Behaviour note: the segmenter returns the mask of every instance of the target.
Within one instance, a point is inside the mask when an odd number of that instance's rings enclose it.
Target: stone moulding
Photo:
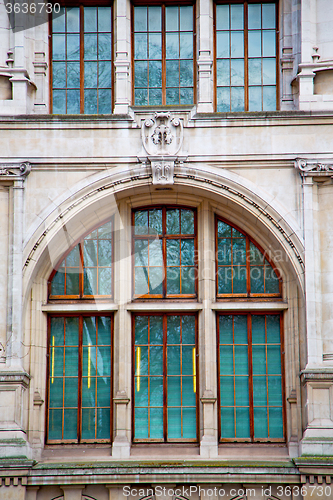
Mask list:
[[[297,158],[295,161],[295,168],[297,168],[302,176],[303,177],[309,176],[322,177],[333,177],[333,160],[322,160],[322,161],[311,159],[305,159]]]
[[[15,163],[0,163],[0,181],[5,180],[14,180],[25,179],[29,174],[31,170],[31,163],[27,162]]]

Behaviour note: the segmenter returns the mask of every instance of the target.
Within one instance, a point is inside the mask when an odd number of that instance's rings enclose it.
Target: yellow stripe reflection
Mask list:
[[[140,368],[141,352],[141,348],[139,347],[137,347],[137,392],[141,391],[140,390]]]
[[[89,342],[88,349],[88,388],[90,388],[91,380],[91,345]]]
[[[193,390],[195,394],[196,392],[196,350],[194,347],[192,352],[193,368]]]
[[[54,379],[54,350],[55,338],[56,337],[52,336],[52,350],[51,348],[52,359],[51,376],[51,382],[53,385]]]

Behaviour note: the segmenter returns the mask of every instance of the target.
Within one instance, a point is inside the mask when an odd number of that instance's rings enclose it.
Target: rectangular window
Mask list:
[[[145,315],[136,315],[133,319],[134,361],[133,384],[134,414],[134,441],[141,441],[149,440],[162,442],[171,441],[197,441],[197,389],[198,385],[197,368],[197,320],[194,314],[174,315]]]
[[[89,7],[82,6],[70,8],[63,7],[58,15],[54,15],[52,22],[52,54],[50,58],[51,64],[51,93],[52,113],[57,114],[106,114],[112,112],[112,14],[110,6]]]
[[[218,327],[218,351],[220,418],[220,440],[238,441],[284,441],[283,364],[283,354],[281,316],[277,314],[245,314],[241,315],[219,314],[217,323]]]
[[[111,406],[112,386],[111,382],[112,358],[112,337],[113,321],[111,316],[53,316],[49,318],[48,373],[48,409],[47,442],[69,442],[73,443],[90,442],[110,442],[111,432]]]
[[[135,105],[165,105],[194,104],[194,99],[195,77],[194,78],[195,58],[194,33],[194,7],[190,5],[162,5],[149,6],[134,6],[133,11],[134,76],[134,92],[133,101]]]
[[[276,12],[277,8],[276,2],[254,2],[250,0],[239,3],[218,3],[215,7],[215,34],[216,38],[215,51],[216,106],[217,112],[242,111],[272,111],[277,109],[277,30],[276,26],[277,18]]]

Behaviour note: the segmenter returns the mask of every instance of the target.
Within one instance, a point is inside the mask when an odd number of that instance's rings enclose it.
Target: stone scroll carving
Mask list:
[[[15,163],[8,164],[7,163],[1,164],[0,162],[0,180],[3,179],[7,179],[24,178],[28,176],[31,170],[31,164],[28,162],[25,162],[21,163],[13,164]]]
[[[326,160],[324,161],[313,160],[297,158],[295,161],[295,168],[297,168],[302,176],[333,176],[333,160],[331,161]]]

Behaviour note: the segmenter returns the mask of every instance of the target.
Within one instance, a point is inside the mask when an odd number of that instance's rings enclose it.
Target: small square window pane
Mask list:
[[[229,112],[230,110],[230,89],[231,88],[228,87],[224,88],[217,88],[217,111],[220,112]]]
[[[248,347],[243,345],[236,345],[235,347],[234,345],[235,361],[235,374],[238,375],[247,375],[248,373]]]
[[[267,326],[267,343],[280,343],[280,316],[278,315],[268,315],[266,316]]]
[[[177,209],[170,209],[166,211],[166,233],[169,234],[180,234],[179,210]]]
[[[80,63],[78,62],[68,62],[67,65],[67,87],[70,88],[80,88]]]
[[[269,405],[272,406],[281,406],[282,408],[282,392],[281,377],[272,376],[268,376],[268,391]]]
[[[148,62],[146,61],[135,61],[135,87],[146,87],[148,84]]]
[[[110,439],[110,410],[107,408],[97,408],[97,439]]]
[[[250,86],[257,85],[261,85],[262,83],[261,64],[261,58],[256,58],[258,59],[250,59],[248,60],[249,80],[249,84]]]
[[[262,88],[258,86],[259,87],[249,87],[249,111],[261,111],[262,109],[262,105],[261,101],[262,97]]]
[[[136,6],[134,9],[134,31],[136,32],[140,31],[142,32],[146,32],[147,30],[147,7]]]
[[[231,28],[232,30],[239,29],[243,29],[244,27],[244,6],[242,5],[236,5],[232,4],[231,6],[230,4],[231,16]]]
[[[234,317],[234,343],[237,344],[246,344],[248,343],[247,330],[247,316],[245,315],[237,315],[235,316]]]
[[[179,13],[178,6],[168,6],[165,8],[166,24],[166,31],[178,31],[179,29]]]
[[[232,87],[231,90],[231,110],[235,112],[245,111],[244,110],[244,88],[242,87]]]
[[[220,348],[220,373],[223,375],[232,375],[234,372],[234,366],[233,347],[230,345],[221,345]]]
[[[148,234],[148,212],[149,211],[146,210],[142,211],[136,211],[134,216],[135,234]]]
[[[228,294],[232,293],[232,274],[231,267],[220,267],[218,270],[218,293],[221,294]]]
[[[62,438],[62,410],[58,409],[54,409],[56,410],[49,410],[49,421],[48,438],[51,440],[61,440]]]
[[[253,379],[253,402],[254,406],[266,406],[267,404],[267,387],[266,376],[254,376]]]
[[[135,408],[135,438],[140,439],[138,438],[145,439],[143,438],[148,438],[148,408]]]
[[[249,30],[256,29],[260,29],[261,27],[261,4],[249,4],[248,7],[248,28]]]
[[[149,270],[149,293],[152,294],[162,294],[163,292],[163,268],[161,267],[150,267]]]
[[[95,33],[97,30],[97,7],[84,7],[84,31],[87,32],[91,32]]]
[[[219,30],[229,30],[229,5],[216,5],[216,29]]]
[[[263,31],[263,56],[266,57],[275,57],[276,53],[276,34],[275,30],[272,30],[268,31]]]
[[[193,102],[193,88],[181,88],[180,91],[180,104],[192,104]]]
[[[78,33],[80,30],[80,24],[79,20],[80,14],[80,9],[76,7],[77,8],[68,8],[66,9],[67,19],[67,32],[74,33],[74,32]]]
[[[143,267],[136,267],[135,270],[135,294],[140,295],[144,295],[148,293],[148,272],[147,268]]]
[[[98,270],[98,294],[101,295],[111,295],[111,268],[102,268]]]
[[[244,33],[242,32],[238,32],[234,31],[236,32],[231,32],[231,44],[230,57],[233,58],[243,58],[244,56]]]
[[[231,62],[231,86],[243,86],[244,84],[244,60],[242,59],[232,59]]]
[[[276,8],[275,3],[270,3],[272,4],[263,4],[262,7],[262,25],[263,29],[275,29],[276,24],[275,17]]]
[[[150,399],[150,405],[153,406],[163,406],[163,377],[161,376],[159,377],[150,377],[149,385],[150,393],[149,395]]]
[[[94,439],[95,437],[95,408],[83,408],[82,411],[82,438],[85,439]]]
[[[217,32],[216,37],[216,57],[219,58],[229,58],[230,54],[230,33],[228,32]]]
[[[135,105],[147,105],[148,103],[148,90],[146,89],[135,89]]]
[[[97,295],[97,269],[95,268],[85,268],[84,277],[84,295]]]
[[[264,345],[253,345],[252,348],[253,371],[254,376],[255,375],[265,375],[266,373],[266,350]]]
[[[148,28],[149,32],[156,32],[161,31],[161,16],[162,10],[160,6],[149,6],[148,9],[148,20],[149,24]]]
[[[252,322],[252,343],[255,344],[264,344],[265,342],[265,316],[263,315],[253,315],[251,316]]]
[[[262,266],[251,266],[250,269],[251,289],[251,293],[261,294],[265,292],[264,287],[264,267]]]
[[[232,344],[233,342],[233,316],[226,316],[222,315],[224,316],[220,316],[219,322],[220,334],[220,343],[223,344]]]
[[[156,375],[154,376],[158,375],[162,376],[163,374],[163,347],[161,346],[156,346],[152,345],[149,349],[150,354],[149,359],[149,375],[151,376]],[[159,335],[159,337],[163,337],[163,330],[162,328],[157,332]],[[161,342],[161,338],[157,338],[157,342]]]
[[[238,266],[233,266],[233,293],[238,294],[243,294],[247,293],[247,273],[246,266],[242,266],[236,265]]]
[[[248,34],[248,56],[251,57],[261,57],[261,36],[262,32],[258,30],[256,31],[250,31]]]
[[[150,438],[153,439],[162,439],[163,437],[163,408],[151,408],[150,411]]]
[[[175,104],[179,104],[180,99],[179,94],[179,87],[175,88],[167,88],[166,91],[166,104],[168,105]]]
[[[195,277],[196,271],[194,267],[184,267],[186,268],[182,268],[182,293],[187,294],[194,294],[195,292]]]
[[[275,58],[272,58],[268,59],[263,59],[263,84],[266,85],[275,85],[276,81],[276,60]]]
[[[180,328],[181,320],[180,316],[169,316],[167,320],[167,344],[180,344]],[[183,321],[184,317],[182,317]]]
[[[167,379],[168,398],[167,402],[168,406],[180,406],[181,404],[181,377],[169,376]]]
[[[160,105],[162,102],[162,90],[160,89],[155,89],[149,88],[149,105]]]
[[[111,32],[111,8],[109,7],[98,7],[98,31],[101,32]]]
[[[146,316],[136,316],[135,319],[135,344],[147,344],[148,342],[148,317]]]
[[[69,295],[79,295],[79,269],[77,268],[67,268],[66,279],[66,294]]]
[[[267,86],[263,87],[263,110],[266,111],[272,111],[276,110],[276,88],[275,86],[265,87]]]

